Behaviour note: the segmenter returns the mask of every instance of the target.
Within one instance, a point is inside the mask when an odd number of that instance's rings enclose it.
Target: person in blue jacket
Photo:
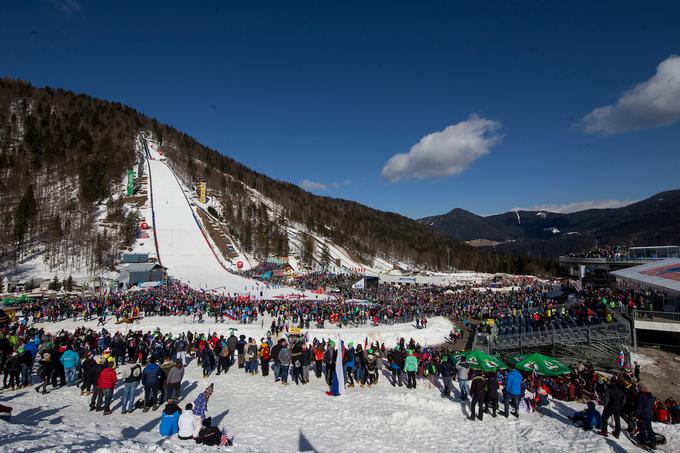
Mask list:
[[[159,430],[161,436],[171,436],[179,432],[178,422],[182,411],[172,398],[169,398],[161,416],[161,420]]]
[[[205,390],[204,392],[199,394],[195,401],[194,400],[193,414],[201,418],[201,420],[205,419],[206,415],[207,407],[208,402],[214,390],[214,383],[211,383]]]
[[[38,349],[38,344],[36,344],[34,339],[34,341],[27,341],[24,345],[24,350],[26,351],[30,351],[34,360],[36,356]],[[38,341],[39,343],[39,338]]]
[[[504,417],[508,418],[509,414],[509,406],[511,402],[514,409],[513,415],[519,419],[519,412],[518,412],[520,396],[523,392],[522,387],[522,377],[519,371],[514,368],[506,376],[504,392]]]
[[[142,373],[142,383],[145,393],[143,412],[148,412],[150,406],[153,404],[155,411],[158,407],[157,397],[159,388],[161,369],[156,363],[156,360],[154,356],[150,357],[150,362],[144,369]]]
[[[355,365],[355,350],[352,342],[348,342],[348,348],[347,348],[343,357],[344,365],[345,376],[345,380],[349,382],[348,387],[354,387],[354,383],[353,376]]]
[[[73,386],[76,381],[77,367],[80,362],[80,357],[78,353],[74,351],[70,345],[66,345],[66,349],[60,357],[60,361],[64,368],[67,386]]]
[[[573,416],[569,417],[574,423],[581,426],[584,430],[588,430],[600,428],[601,422],[601,415],[597,410],[594,402],[591,401],[587,403],[587,409],[582,411],[576,412]]]

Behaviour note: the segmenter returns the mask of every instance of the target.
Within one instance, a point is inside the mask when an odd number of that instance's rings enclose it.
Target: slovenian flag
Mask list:
[[[232,313],[228,312],[224,312],[224,316],[225,316],[229,319],[235,321],[237,320],[235,316]]]
[[[335,372],[333,376],[331,387],[331,391],[333,396],[339,396],[345,394],[345,386],[343,364],[343,356],[344,344],[339,335],[336,344],[336,348],[337,354],[335,368]]]
[[[617,358],[617,365],[621,368],[623,368],[625,364],[625,356],[623,351],[620,351],[620,352]]]

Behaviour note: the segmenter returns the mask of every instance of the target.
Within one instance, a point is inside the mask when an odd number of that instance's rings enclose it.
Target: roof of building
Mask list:
[[[662,260],[616,271],[610,273],[619,278],[645,286],[651,286],[668,291],[680,294],[680,259],[675,258],[673,259]]]
[[[150,272],[155,270],[167,269],[161,265],[157,263],[129,263],[121,266],[121,271],[117,277],[116,277],[115,281],[120,282],[126,282],[130,279],[130,274],[134,272]]]
[[[158,263],[128,263],[121,266],[121,272],[148,272],[153,270],[157,268],[162,269],[166,269]]]

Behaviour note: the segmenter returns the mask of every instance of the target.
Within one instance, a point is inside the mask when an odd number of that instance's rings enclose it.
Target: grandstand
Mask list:
[[[623,247],[598,247],[594,250],[587,251],[581,254],[571,254],[559,257],[559,264],[563,274],[583,280],[584,284],[592,284],[600,286],[606,286],[613,283],[614,278],[609,273],[669,258],[680,258],[680,246],[664,246],[629,247],[626,254]]]
[[[608,319],[604,319],[595,314],[591,316],[574,315],[565,309],[557,316],[537,322],[529,313],[518,316],[498,319],[489,334],[476,335],[474,348],[480,347],[494,354],[506,354],[540,352],[563,358],[566,362],[590,361],[604,368],[613,367],[615,359],[622,350],[628,356],[632,335],[631,323],[627,318],[614,311],[608,313]]]

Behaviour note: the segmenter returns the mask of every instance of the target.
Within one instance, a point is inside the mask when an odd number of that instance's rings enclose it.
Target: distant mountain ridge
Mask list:
[[[512,211],[485,217],[457,208],[445,214],[423,218],[420,222],[456,239],[481,243],[485,240],[499,243],[494,248],[498,251],[516,254],[525,253],[534,256],[553,258],[563,254],[585,250],[597,244],[636,246],[653,245],[680,245],[680,190],[671,190],[659,193],[639,202],[624,207],[611,209],[591,209],[567,214],[544,211]]]

